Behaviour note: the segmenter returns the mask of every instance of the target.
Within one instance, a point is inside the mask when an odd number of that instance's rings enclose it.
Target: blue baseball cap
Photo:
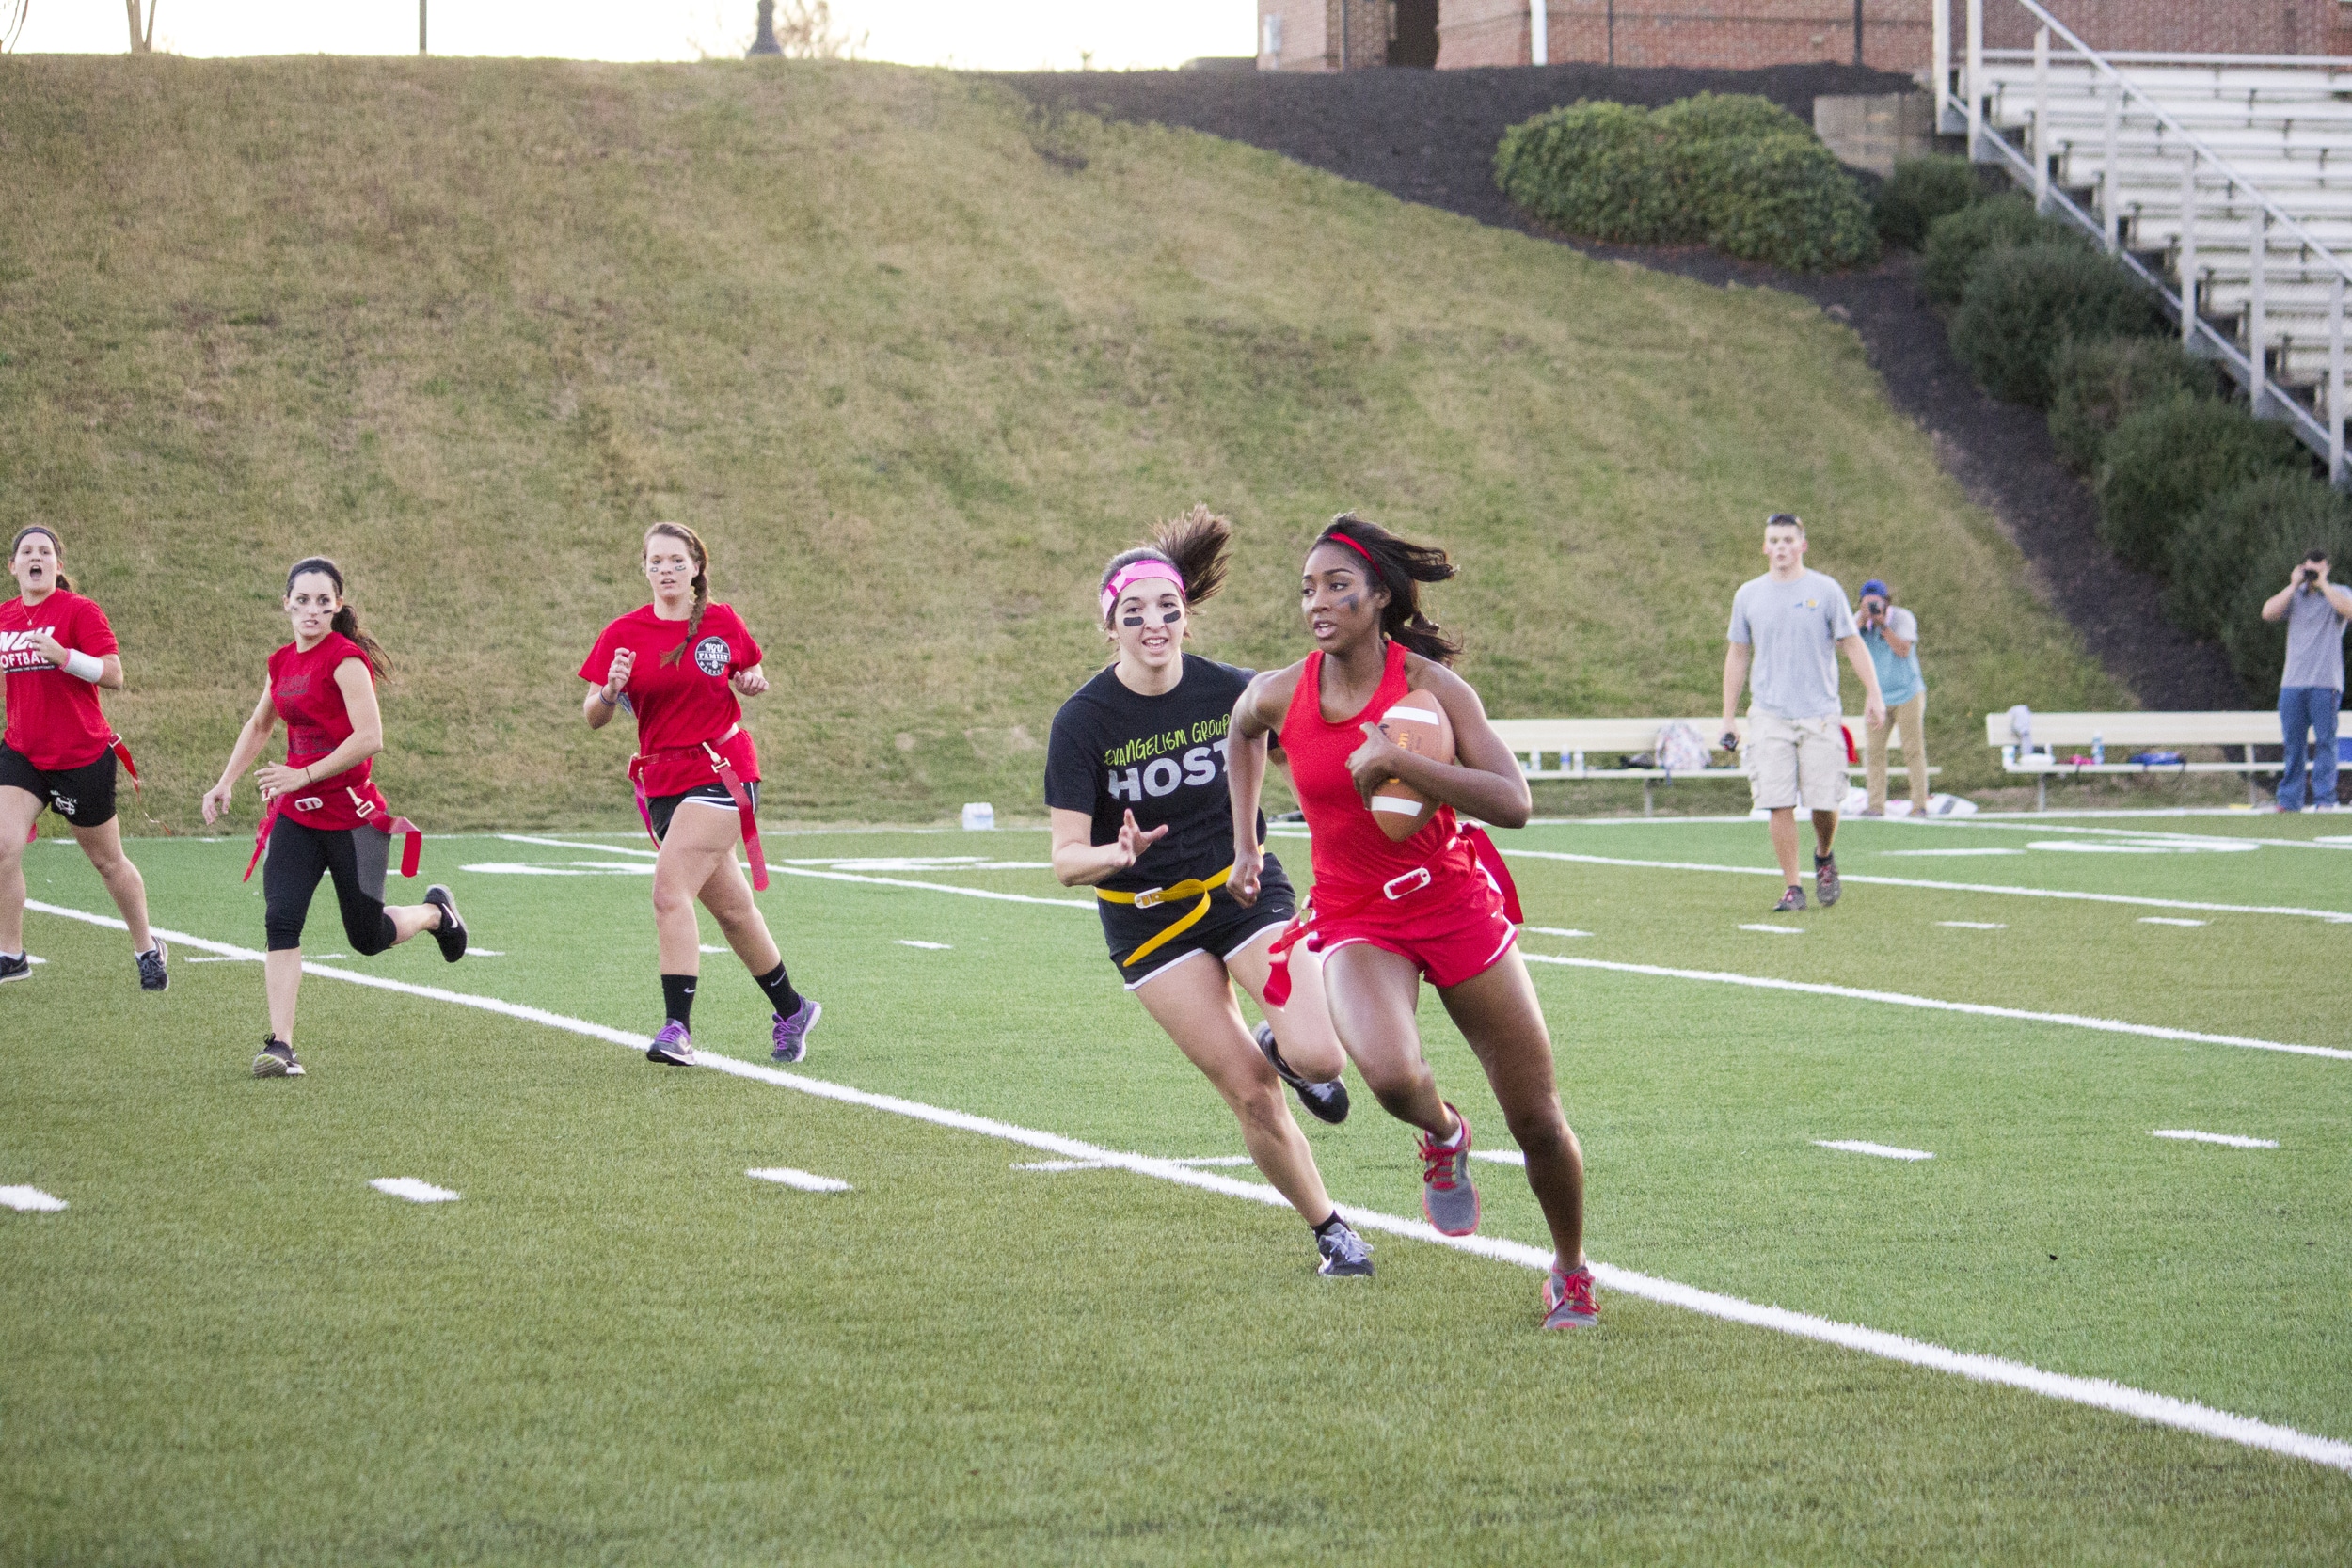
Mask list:
[[[1891,600],[1891,592],[1884,581],[1874,578],[1864,582],[1860,589],[1860,596],[1867,597],[1874,595]]]

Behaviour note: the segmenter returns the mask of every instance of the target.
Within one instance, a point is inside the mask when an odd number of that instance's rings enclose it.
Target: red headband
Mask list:
[[[1343,533],[1334,531],[1325,533],[1322,543],[1339,543],[1355,551],[1377,571],[1377,565],[1364,546],[1351,537]]]

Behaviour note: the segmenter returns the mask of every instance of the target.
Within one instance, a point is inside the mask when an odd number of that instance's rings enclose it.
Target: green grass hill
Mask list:
[[[0,521],[57,525],[74,575],[112,613],[132,679],[111,709],[150,771],[150,808],[182,831],[260,688],[286,564],[313,550],[340,558],[367,621],[398,658],[382,773],[394,803],[431,828],[627,821],[623,736],[580,726],[574,671],[601,623],[644,599],[633,559],[642,525],[675,516],[713,543],[717,589],[766,641],[776,692],[753,706],[775,818],[929,820],[978,798],[1033,816],[1049,718],[1101,657],[1090,595],[1102,562],[1156,519],[1203,499],[1236,518],[1243,548],[1232,587],[1203,613],[1202,651],[1260,664],[1300,652],[1293,588],[1303,541],[1343,506],[1450,546],[1468,568],[1436,606],[1470,641],[1463,668],[1500,716],[1712,710],[1730,591],[1756,569],[1760,517],[1791,507],[1813,524],[1814,563],[1845,580],[1888,576],[1924,622],[1932,743],[1953,785],[1992,777],[1977,715],[1994,705],[2114,705],[2122,695],[2026,590],[2021,557],[1935,467],[1927,436],[1888,410],[1853,335],[1792,295],[1705,288],[1427,210],[1253,150],[1190,134],[1041,117],[989,79],[868,65],[16,58],[0,69]]]

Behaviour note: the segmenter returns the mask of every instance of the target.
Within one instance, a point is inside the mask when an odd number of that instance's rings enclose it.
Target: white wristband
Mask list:
[[[68,653],[66,661],[62,668],[64,672],[86,682],[95,684],[103,677],[103,666],[100,658],[86,652],[75,650]]]

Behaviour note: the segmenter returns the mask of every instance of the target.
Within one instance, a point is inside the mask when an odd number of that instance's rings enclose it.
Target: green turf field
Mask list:
[[[2352,1169],[2344,1132],[2352,1037],[2339,980],[2352,936],[2352,825],[2241,815],[1848,824],[1838,908],[1777,918],[1760,824],[1547,823],[1506,836],[1527,907],[1534,964],[1591,1170],[1593,1255],[1621,1271],[2243,1416],[2302,1435],[2316,1463],[1605,1290],[1598,1331],[1542,1336],[1531,1269],[1375,1229],[1376,1279],[1321,1281],[1302,1226],[1224,1165],[1022,1170],[1091,1149],[1179,1162],[1236,1155],[1231,1119],[1116,982],[1085,899],[1052,884],[1041,832],[774,835],[768,911],[801,986],[827,1006],[801,1079],[914,1104],[839,1103],[765,1078],[765,1010],[730,957],[708,958],[696,1042],[750,1071],[659,1070],[608,1037],[659,1022],[642,842],[615,835],[434,838],[425,871],[453,885],[485,952],[452,969],[426,943],[348,962],[325,900],[308,949],[323,968],[560,1014],[569,1027],[318,974],[306,987],[301,1082],[246,1076],[262,1028],[258,965],[183,943],[167,996],[139,994],[120,933],[45,913],[27,917],[36,975],[0,990],[0,1179],[66,1199],[64,1212],[0,1213],[0,1560],[31,1562],[1438,1561],[2340,1561],[2352,1552]],[[139,843],[160,925],[237,949],[260,945],[260,900],[236,841]],[[1375,1216],[1417,1214],[1410,1138],[1362,1094],[1347,1126],[1309,1130],[1334,1196]],[[1432,1061],[1491,1149],[1501,1125],[1463,1042],[1425,1006]],[[79,854],[44,844],[27,861],[35,900],[107,911]],[[1518,1171],[1481,1164],[1489,1238],[1542,1240]],[[809,1194],[745,1177],[774,1166],[848,1180],[849,1193]],[[405,1175],[463,1195],[413,1206],[367,1184]],[[995,1119],[1026,1142],[925,1121],[915,1106]],[[2160,1129],[2273,1140],[2258,1149],[2152,1137]],[[1934,1155],[1908,1162],[1820,1148],[1851,1139]],[[2024,1018],[1930,1009],[1920,999],[2013,1009]]]

